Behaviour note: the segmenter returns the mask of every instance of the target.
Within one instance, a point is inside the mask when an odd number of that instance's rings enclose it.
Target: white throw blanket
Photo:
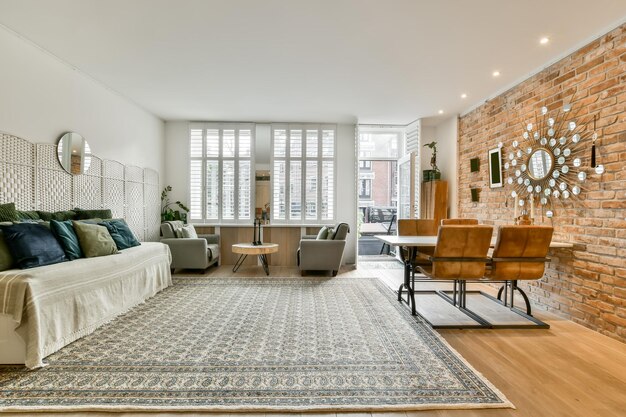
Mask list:
[[[119,254],[95,258],[84,259],[25,270],[11,270],[0,272],[0,314],[9,315],[15,323],[17,332],[26,344],[26,367],[33,368],[44,366],[42,359],[64,346],[92,332],[100,326],[172,284],[170,269],[171,258],[168,246],[160,243],[144,242],[139,246],[124,250]]]

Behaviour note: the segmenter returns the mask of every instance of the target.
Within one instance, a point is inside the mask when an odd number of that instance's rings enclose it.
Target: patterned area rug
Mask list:
[[[512,406],[500,392],[474,370],[436,333],[409,313],[407,307],[395,301],[395,295],[380,280],[349,278],[315,279],[259,278],[217,279],[197,278],[175,278],[175,285],[88,336],[73,343],[47,358],[48,366],[35,371],[7,366],[0,368],[0,411],[58,411],[87,410],[110,411],[138,410],[269,411],[366,411],[468,408],[504,408]]]

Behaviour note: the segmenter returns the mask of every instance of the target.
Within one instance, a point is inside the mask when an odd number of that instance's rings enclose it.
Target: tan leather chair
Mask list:
[[[437,236],[438,227],[433,219],[398,219],[397,224],[398,236]],[[412,275],[412,280],[414,283],[414,278],[415,270],[418,265],[430,265],[431,263],[422,257],[416,257],[413,262],[414,267]],[[414,247],[418,254],[432,255],[434,251],[434,247]],[[403,260],[407,259],[410,256],[405,249],[401,251],[401,256]]]
[[[501,226],[491,259],[491,268],[486,276],[489,280],[498,281],[505,281],[505,286],[501,288],[497,298],[500,298],[503,289],[505,291],[504,300],[506,306],[510,301],[510,306],[514,307],[514,294],[515,290],[519,291],[525,301],[528,315],[531,315],[531,307],[527,295],[517,287],[517,280],[537,280],[542,278],[545,270],[545,263],[550,260],[546,258],[549,248],[553,233],[553,228],[549,226]],[[508,287],[510,287],[510,300],[507,300]]]
[[[466,281],[480,279],[485,276],[486,265],[488,260],[487,256],[494,227],[487,225],[447,225],[439,227],[437,243],[432,256],[420,255],[431,262],[433,266],[420,266],[419,270],[428,277],[435,280],[451,280],[455,282],[452,300],[453,305],[465,308],[466,300]],[[459,288],[457,295],[457,283]]]
[[[441,221],[441,225],[477,225],[479,224],[478,219],[466,218],[453,218],[449,219],[442,219]]]

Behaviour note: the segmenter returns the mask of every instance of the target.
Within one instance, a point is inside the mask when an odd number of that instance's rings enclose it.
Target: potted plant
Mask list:
[[[172,187],[168,185],[168,186],[164,188],[161,194],[161,221],[181,220],[186,223],[187,217],[187,213],[189,212],[189,208],[187,208],[181,201],[170,202],[168,195],[168,192],[172,191]],[[179,207],[177,209],[171,208],[175,206]]]
[[[428,181],[439,180],[441,177],[441,173],[436,164],[437,147],[436,146],[438,142],[434,141],[423,146],[431,149],[433,153],[432,154],[430,163],[432,168],[431,170],[424,170],[424,181]]]

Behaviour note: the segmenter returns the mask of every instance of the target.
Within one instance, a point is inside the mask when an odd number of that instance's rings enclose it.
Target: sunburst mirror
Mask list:
[[[555,202],[578,198],[584,188],[587,178],[589,159],[584,153],[590,149],[584,145],[590,138],[593,142],[591,160],[597,174],[604,174],[604,166],[595,164],[595,142],[598,134],[588,131],[586,123],[576,123],[576,115],[572,115],[570,104],[550,113],[547,107],[542,107],[540,113],[535,115],[535,120],[526,124],[520,140],[513,140],[511,151],[505,153],[505,161],[504,165],[507,186],[511,188],[510,194],[515,200],[522,213],[533,212],[535,205],[539,205],[543,213],[544,209],[547,217],[552,218]]]

